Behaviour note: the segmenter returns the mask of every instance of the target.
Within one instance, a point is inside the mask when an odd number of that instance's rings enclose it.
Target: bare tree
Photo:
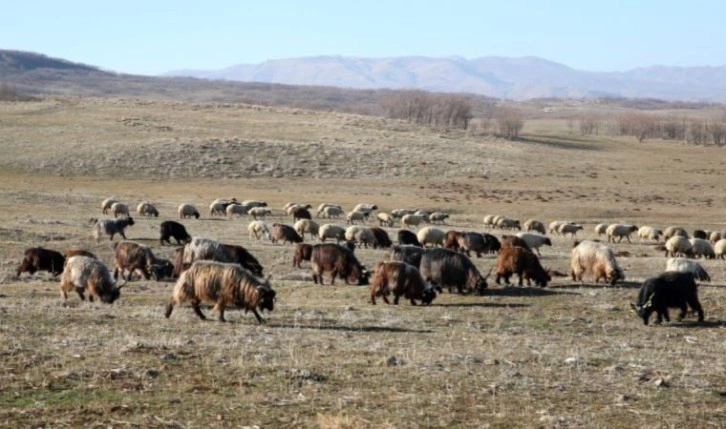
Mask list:
[[[501,106],[497,109],[496,118],[500,134],[501,134],[506,138],[510,140],[517,139],[524,125],[524,120],[520,111],[514,108],[506,106]]]

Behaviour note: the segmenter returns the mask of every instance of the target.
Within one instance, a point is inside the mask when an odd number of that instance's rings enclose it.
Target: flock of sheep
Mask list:
[[[572,221],[553,221],[546,227],[543,222],[531,219],[521,224],[518,219],[487,214],[482,223],[489,230],[496,228],[509,232],[498,238],[486,232],[459,231],[441,228],[449,217],[449,213],[409,209],[397,209],[382,213],[375,204],[359,204],[347,213],[338,204],[324,203],[319,205],[313,218],[310,204],[288,203],[283,208],[285,215],[292,217],[293,225],[265,222],[274,213],[263,200],[238,201],[232,198],[214,200],[209,207],[209,216],[249,216],[248,230],[250,239],[295,243],[293,266],[300,267],[303,260],[311,261],[315,280],[320,271],[331,270],[346,270],[336,266],[321,267],[329,263],[314,258],[323,249],[304,242],[306,234],[322,242],[333,239],[338,245],[331,254],[329,249],[319,258],[334,258],[333,265],[352,259],[359,266],[361,284],[367,284],[367,272],[353,255],[357,247],[393,248],[388,257],[391,261],[376,264],[370,302],[394,292],[396,304],[399,296],[415,297],[428,305],[452,277],[460,276],[463,280],[454,286],[463,292],[475,292],[465,284],[486,287],[486,276],[482,276],[468,259],[473,251],[479,256],[488,253],[495,254],[496,283],[502,278],[508,283],[512,274],[519,274],[519,282],[533,280],[540,286],[546,286],[555,270],[544,270],[539,261],[540,247],[553,245],[547,234],[575,237],[584,227]],[[631,242],[633,233],[642,241],[657,242],[668,258],[666,271],[689,272],[697,280],[710,280],[708,274],[693,258],[724,258],[726,243],[723,233],[697,230],[690,236],[683,228],[669,227],[663,231],[650,226],[639,227],[627,224],[598,224],[593,231],[600,236],[605,236],[607,243],[597,240],[576,241],[572,250],[570,273],[573,281],[582,281],[585,275],[597,282],[601,279],[613,284],[626,278],[609,243]],[[263,270],[255,258],[244,249],[239,249],[260,268],[251,273],[235,256],[208,261],[186,259],[174,262],[175,291],[166,313],[168,318],[174,306],[189,300],[196,314],[204,318],[199,308],[200,302],[212,302],[222,321],[225,306],[233,305],[253,311],[259,322],[263,322],[256,310],[272,310],[275,293],[267,281],[256,280]],[[77,255],[64,260],[61,286],[62,296],[75,289],[83,299],[83,290],[107,303],[118,299],[120,287],[110,280],[109,270],[92,255]],[[134,224],[128,205],[114,198],[102,201],[102,213],[113,215],[113,219],[94,220],[93,235],[96,240],[118,234],[125,240],[124,228]],[[193,240],[178,222],[167,221],[162,224],[161,243],[169,239],[169,228],[182,230],[181,238],[173,235],[182,246]],[[194,205],[185,203],[178,206],[179,219],[199,218],[201,214]],[[136,213],[141,216],[158,217],[160,213],[153,204],[146,201],[137,204]],[[436,258],[437,273],[419,271],[421,259]],[[396,247],[383,227],[393,228],[398,221],[401,227]],[[324,220],[345,219],[347,226],[318,222]],[[654,301],[652,296],[639,304],[639,314]],[[22,264],[40,269],[37,261],[27,261]],[[443,248],[424,257],[427,248]],[[120,258],[117,251],[116,260],[130,258],[125,252]],[[416,255],[415,263],[408,259],[408,254]],[[683,307],[681,301],[668,306]],[[379,226],[366,226],[376,221]]]

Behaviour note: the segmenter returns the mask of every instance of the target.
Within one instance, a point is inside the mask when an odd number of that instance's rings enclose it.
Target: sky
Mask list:
[[[240,64],[255,64],[272,59],[330,55],[377,58],[401,56],[462,57],[470,59],[487,56],[523,57],[536,56],[586,71],[620,71],[653,65],[676,66],[726,66],[726,0],[683,0],[537,1],[509,0],[410,1],[244,0],[145,0],[102,1],[96,0],[29,0],[7,2],[1,8],[0,49],[29,51],[122,73],[154,75],[180,69],[217,70]]]

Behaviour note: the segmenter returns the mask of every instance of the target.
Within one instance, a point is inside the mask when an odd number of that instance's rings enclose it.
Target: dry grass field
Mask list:
[[[0,400],[0,427],[319,427],[323,428],[398,427],[718,428],[726,426],[726,261],[702,260],[714,281],[698,287],[707,320],[699,325],[693,316],[666,324],[646,326],[628,309],[641,281],[664,270],[665,258],[652,243],[613,244],[614,250],[630,252],[619,259],[628,281],[615,287],[558,278],[546,289],[497,286],[491,279],[485,296],[439,295],[430,307],[369,305],[367,287],[313,285],[310,270],[291,268],[292,246],[248,239],[246,218],[210,217],[207,205],[217,197],[266,200],[276,213],[266,221],[292,223],[280,210],[288,200],[306,203],[337,202],[349,209],[358,202],[374,202],[384,211],[407,206],[451,212],[448,228],[482,231],[484,214],[501,214],[520,219],[573,220],[585,225],[578,238],[597,238],[592,227],[599,222],[726,230],[725,149],[679,143],[569,134],[562,120],[528,121],[521,141],[512,142],[472,132],[433,130],[382,118],[248,105],[137,100],[58,98],[29,103],[0,103]],[[14,276],[25,247],[38,246],[59,250],[81,245],[112,264],[112,243],[91,240],[88,219],[101,217],[100,201],[112,195],[133,206],[145,199],[158,205],[160,218],[142,219],[126,231],[128,238],[151,245],[158,255],[170,258],[174,248],[158,244],[159,222],[177,218],[176,207],[185,201],[197,205],[203,217],[183,222],[191,233],[245,246],[258,257],[278,294],[275,312],[263,314],[268,323],[259,326],[251,314],[229,310],[226,323],[198,320],[189,307],[178,308],[168,320],[162,316],[174,283],[136,280],[124,287],[120,300],[111,306],[60,297],[57,279],[44,272]],[[542,265],[568,273],[572,237],[553,236],[553,246],[542,248]],[[386,257],[387,250],[360,249],[355,252],[367,267]],[[472,259],[482,272],[490,270],[494,256]]]

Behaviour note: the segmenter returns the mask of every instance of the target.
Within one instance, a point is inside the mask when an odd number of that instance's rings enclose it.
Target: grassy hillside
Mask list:
[[[697,325],[693,316],[661,326],[645,326],[628,309],[642,280],[663,270],[666,260],[651,241],[614,244],[628,281],[614,288],[557,277],[548,288],[490,286],[484,297],[442,293],[430,307],[369,305],[367,288],[343,285],[314,286],[309,269],[292,269],[292,246],[249,239],[246,219],[210,217],[207,206],[214,198],[265,199],[276,212],[266,222],[293,223],[280,209],[288,200],[306,203],[338,202],[348,209],[359,202],[376,203],[383,212],[400,207],[439,209],[453,214],[445,228],[481,231],[484,214],[501,214],[520,219],[573,220],[585,226],[577,238],[597,238],[592,226],[603,221],[724,230],[723,148],[660,141],[570,134],[566,119],[528,120],[521,141],[505,141],[477,131],[435,130],[371,116],[230,103],[63,97],[23,103],[0,103],[0,199],[0,302],[2,350],[0,394],[0,421],[5,426],[236,427],[608,427],[719,427],[726,424],[725,264],[720,260],[701,261],[715,281],[698,288],[707,322]],[[277,307],[263,327],[245,312],[228,311],[228,323],[198,321],[188,306],[177,309],[168,321],[162,315],[174,283],[136,280],[123,289],[120,301],[111,306],[59,298],[58,281],[45,274],[14,276],[24,249],[34,245],[59,250],[78,244],[112,264],[112,243],[92,241],[87,219],[101,217],[100,202],[112,195],[133,206],[143,199],[156,203],[161,217],[141,220],[128,230],[128,238],[151,245],[157,255],[170,258],[174,248],[158,245],[158,223],[177,218],[176,206],[189,201],[202,211],[201,219],[183,221],[191,233],[245,246],[258,257],[278,294]],[[542,248],[542,264],[568,274],[572,237],[552,236],[553,246]],[[384,249],[356,249],[356,254],[368,268],[387,256]],[[493,267],[494,255],[472,259],[483,273]]]

